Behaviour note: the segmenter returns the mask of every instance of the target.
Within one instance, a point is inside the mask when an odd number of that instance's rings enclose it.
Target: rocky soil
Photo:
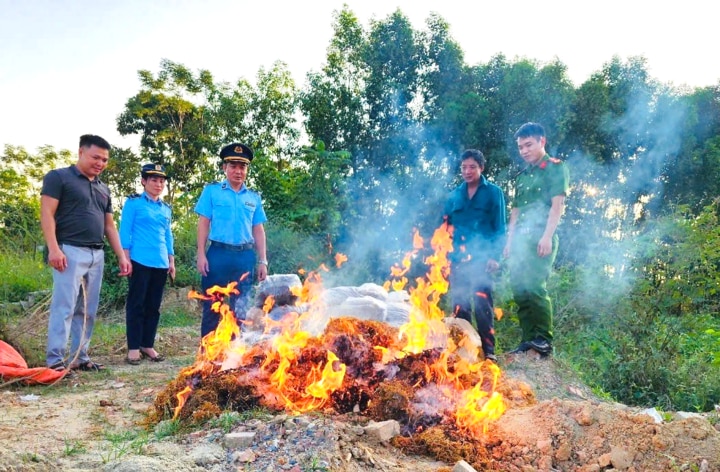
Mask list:
[[[51,387],[6,386],[0,393],[0,471],[89,470],[116,471],[367,471],[434,471],[467,470],[452,451],[430,451],[430,456],[403,453],[359,416],[328,416],[319,413],[296,417],[280,414],[249,417],[229,428],[219,422],[205,429],[157,439],[164,424],[146,434],[140,425],[153,400],[181,368],[192,363],[192,355],[170,346],[193,346],[193,334],[180,330],[164,333],[158,347],[173,355],[165,362],[128,366],[118,357],[103,358],[109,368],[105,373],[84,373]],[[537,404],[509,410],[492,426],[483,444],[491,460],[483,462],[485,470],[518,471],[550,470],[573,471],[720,471],[720,436],[715,415],[667,414],[655,418],[646,411],[596,399],[590,390],[577,381],[556,361],[525,355],[500,358],[504,375],[525,381],[535,393]],[[467,463],[473,465],[473,457],[465,457]]]
[[[379,427],[360,415],[338,415],[315,413],[299,416],[258,412],[240,417],[227,414],[200,430],[173,432],[168,421],[146,428],[143,422],[156,397],[183,368],[193,364],[198,332],[197,328],[161,330],[156,348],[168,358],[162,363],[143,362],[139,367],[125,364],[122,346],[96,359],[109,367],[103,373],[82,372],[53,386],[29,387],[5,383],[0,390],[0,472],[61,470],[66,471],[292,471],[448,471],[493,470],[519,472],[542,471],[681,471],[720,472],[720,426],[717,412],[699,414],[647,411],[599,399],[556,359],[541,359],[530,354],[500,356],[499,363],[505,377],[525,387],[527,396],[536,398],[527,406],[511,408],[493,425],[479,444],[438,442],[429,437],[410,446],[390,437],[394,429],[391,424]]]

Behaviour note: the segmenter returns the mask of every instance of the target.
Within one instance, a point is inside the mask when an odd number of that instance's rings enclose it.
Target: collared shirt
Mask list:
[[[209,240],[234,245],[254,242],[252,227],[266,222],[267,218],[263,208],[260,194],[250,190],[243,184],[238,191],[234,191],[227,180],[222,182],[210,184],[204,188],[195,208],[196,213],[209,219],[210,225]]]
[[[127,198],[121,214],[120,229],[119,231],[122,247],[130,252],[130,259],[146,266],[156,268],[169,268],[169,255],[174,255],[174,240],[171,228],[171,210],[169,206],[160,200],[154,200],[144,192],[140,195],[135,195]]]
[[[483,174],[477,189],[472,198],[468,198],[467,182],[464,182],[451,193],[445,205],[444,214],[453,228],[453,259],[459,260],[464,258],[461,247],[475,258],[479,258],[484,261],[490,258],[500,261],[506,229],[506,218],[505,199],[502,191],[497,185],[489,183]]]
[[[553,197],[568,194],[569,186],[569,170],[563,161],[550,157],[546,154],[537,164],[528,166],[516,179],[516,192],[513,207],[518,209],[518,223],[526,227],[545,227]]]
[[[113,213],[109,188],[97,177],[90,181],[74,164],[66,168],[56,169],[49,172],[44,176],[41,194],[59,200],[58,206],[55,213],[56,235],[58,243],[79,246],[84,246],[103,243],[105,228],[105,213]]]

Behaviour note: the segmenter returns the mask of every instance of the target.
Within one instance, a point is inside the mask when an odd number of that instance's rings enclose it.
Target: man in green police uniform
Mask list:
[[[518,316],[522,334],[522,342],[512,353],[525,352],[532,349],[544,356],[552,354],[553,328],[553,308],[547,289],[547,282],[558,251],[558,237],[555,232],[564,212],[565,200],[569,187],[569,170],[561,160],[548,156],[545,150],[546,140],[544,127],[537,123],[525,123],[515,134],[519,152],[526,165],[516,179],[516,192],[510,215],[508,238],[503,255],[508,258],[511,286],[518,309]]]

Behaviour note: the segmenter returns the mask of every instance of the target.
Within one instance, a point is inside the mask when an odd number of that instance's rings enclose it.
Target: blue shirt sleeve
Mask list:
[[[167,226],[165,235],[166,237],[166,242],[167,252],[169,256],[174,256],[174,238],[171,227],[172,216],[172,212],[169,206],[166,206],[167,220]]]
[[[135,199],[127,198],[122,210],[120,224],[119,234],[121,242],[122,248],[128,250],[132,249],[132,229],[134,222],[136,210],[134,203]]]
[[[195,212],[199,215],[211,219],[212,217],[212,199],[211,195],[212,191],[211,187],[209,186],[205,186],[195,207]]]
[[[265,223],[267,219],[264,209],[262,205],[262,200],[259,194],[256,194],[257,198],[257,210],[253,214],[252,222],[252,226],[254,226]]]

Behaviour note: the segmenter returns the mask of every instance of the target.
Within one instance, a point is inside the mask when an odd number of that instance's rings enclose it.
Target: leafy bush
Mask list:
[[[100,307],[98,312],[101,316],[110,311],[124,307],[128,286],[128,281],[127,277],[118,277],[119,269],[117,257],[106,243],[105,254],[105,261],[102,286],[100,296]]]
[[[568,272],[565,283],[556,286],[559,303],[556,320],[557,342],[587,383],[600,386],[617,400],[630,405],[657,406],[667,410],[711,410],[720,399],[720,365],[712,361],[718,358],[719,344],[713,330],[718,324],[718,301],[717,292],[720,275],[720,233],[714,204],[697,217],[680,212],[658,220],[636,243],[639,254],[629,272],[636,277],[630,285],[618,278],[604,277],[601,271],[591,271],[596,284],[594,289],[583,292],[577,282],[585,270],[577,269]]]
[[[270,263],[269,274],[281,274],[298,273],[299,269],[315,270],[323,263],[333,266],[332,258],[335,254],[329,254],[326,248],[326,242],[322,237],[305,235],[291,229],[279,222],[271,220],[265,226],[267,241],[267,255]]]
[[[182,216],[174,214],[173,234],[174,238],[175,259],[176,271],[175,285],[183,287],[199,287],[201,277],[196,268],[197,226],[197,216],[193,213],[188,213]]]

